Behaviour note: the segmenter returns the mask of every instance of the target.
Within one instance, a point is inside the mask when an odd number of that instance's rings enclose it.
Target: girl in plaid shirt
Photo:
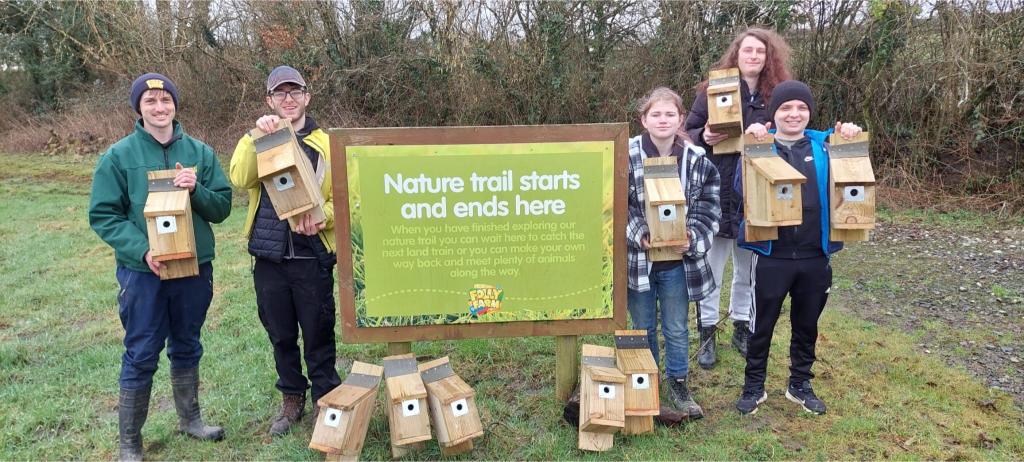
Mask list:
[[[696,147],[686,135],[679,132],[685,113],[681,97],[675,91],[662,87],[654,90],[641,101],[639,115],[646,132],[629,140],[629,157],[630,163],[627,231],[628,307],[634,328],[647,330],[649,343],[656,362],[660,356],[656,332],[659,307],[666,348],[666,380],[668,384],[670,403],[688,419],[703,418],[703,411],[690,395],[687,384],[688,364],[688,302],[702,299],[716,287],[705,255],[717,231],[721,212],[719,201],[720,180],[717,170],[705,156],[703,149]],[[650,233],[645,212],[644,158],[661,156],[676,156],[681,181],[685,188],[686,210],[685,214],[689,245],[672,248],[679,256],[679,260],[648,262],[647,251],[650,247]]]

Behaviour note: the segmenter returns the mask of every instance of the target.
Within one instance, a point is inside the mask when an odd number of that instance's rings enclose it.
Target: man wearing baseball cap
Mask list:
[[[754,252],[751,265],[751,279],[753,287],[750,328],[751,332],[746,359],[744,387],[735,408],[742,414],[753,414],[767,398],[765,383],[770,343],[784,300],[789,296],[791,300],[790,374],[786,397],[801,406],[804,411],[818,415],[826,413],[826,405],[815,393],[811,385],[819,318],[824,309],[832,282],[830,255],[842,249],[842,243],[829,240],[829,161],[827,137],[834,132],[848,139],[860,134],[861,128],[853,123],[839,123],[825,131],[806,129],[815,107],[810,88],[802,82],[790,80],[779,83],[772,93],[768,114],[774,128],[774,152],[807,178],[801,187],[803,221],[799,225],[778,227],[778,239],[769,241],[749,242],[744,239],[746,222],[741,220],[738,245]],[[765,133],[750,129],[748,133],[764,140]],[[736,189],[741,191],[740,169],[737,169]]]
[[[255,259],[253,273],[259,317],[272,344],[278,378],[276,386],[282,394],[282,405],[279,413],[272,421],[269,431],[272,436],[287,433],[304,414],[306,390],[312,381],[311,400],[315,411],[317,400],[342,382],[334,366],[336,357],[334,283],[333,268],[336,262],[329,143],[328,136],[305,111],[311,99],[302,75],[290,66],[277,66],[267,77],[265,102],[274,113],[260,118],[256,123],[257,128],[267,133],[276,130],[280,120],[290,121],[300,145],[311,162],[324,199],[325,221],[314,223],[309,213],[302,215],[296,231],[292,231],[287,220],[279,220],[270,199],[257,174],[256,152],[253,139],[247,133],[239,140],[230,163],[230,179],[234,186],[248,190],[249,203],[245,229],[249,252]],[[303,375],[298,340],[301,330],[308,379]]]
[[[179,431],[195,438],[206,440],[221,440],[225,434],[220,427],[206,426],[202,420],[198,400],[198,365],[203,352],[199,334],[213,295],[214,236],[209,223],[221,223],[231,211],[231,189],[211,148],[186,134],[175,118],[179,93],[171,80],[161,74],[149,73],[138,77],[132,84],[128,103],[140,116],[132,133],[111,146],[100,158],[94,173],[89,211],[90,226],[114,250],[117,267],[119,315],[125,331],[118,407],[120,460],[141,460],[143,453],[141,429],[147,418],[153,375],[157,368],[160,354],[166,343],[175,408],[179,417]],[[146,222],[143,213],[149,190],[147,171],[177,169],[173,184],[190,192],[199,275],[162,281],[159,276],[164,266],[150,256]]]

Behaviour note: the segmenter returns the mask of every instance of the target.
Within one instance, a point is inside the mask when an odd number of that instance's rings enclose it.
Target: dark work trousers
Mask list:
[[[790,318],[792,327],[790,347],[790,382],[797,382],[813,378],[811,368],[815,360],[815,346],[818,333],[817,322],[826,304],[832,280],[832,270],[828,257],[824,256],[801,259],[790,259],[766,257],[755,253],[752,263],[754,274],[753,302],[750,326],[752,334],[749,340],[744,389],[749,391],[764,388],[771,338],[784,301],[788,294],[791,298]]]
[[[141,272],[118,266],[116,276],[120,288],[118,298],[120,320],[125,330],[123,358],[119,382],[123,389],[140,389],[149,386],[157,369],[160,354],[166,343],[168,356],[172,369],[189,369],[197,367],[203,352],[200,335],[213,294],[213,273],[212,262],[199,265],[199,276],[161,281],[158,276],[149,271]]]
[[[254,282],[259,316],[273,346],[276,369],[279,377],[276,387],[284,394],[304,395],[309,383],[302,372],[298,342],[299,332],[301,328],[306,366],[312,386],[312,397],[313,403],[341,383],[335,368],[336,350],[334,330],[336,317],[333,293],[334,282],[332,269],[325,269],[314,259],[286,259],[279,263],[257,258],[254,267]]]

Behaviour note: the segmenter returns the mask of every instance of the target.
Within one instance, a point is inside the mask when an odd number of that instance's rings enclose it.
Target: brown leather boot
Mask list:
[[[687,379],[683,378],[677,379],[667,379],[666,381],[669,386],[669,404],[684,415],[687,420],[694,420],[703,418],[704,414],[702,409],[694,400],[687,386]]]
[[[304,395],[283,394],[282,405],[279,415],[274,418],[271,423],[270,432],[271,436],[277,436],[285,434],[301,419],[304,413],[305,399]]]

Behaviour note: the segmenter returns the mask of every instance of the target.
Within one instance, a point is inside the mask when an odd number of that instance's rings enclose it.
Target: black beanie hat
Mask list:
[[[132,84],[129,102],[136,113],[141,114],[139,106],[140,100],[144,92],[151,89],[161,89],[167,91],[171,96],[177,110],[178,104],[178,96],[176,87],[170,79],[163,75],[156,73],[147,73],[138,77]]]
[[[815,107],[813,97],[810,89],[805,83],[794,80],[788,80],[780,83],[773,88],[771,99],[768,110],[769,119],[774,123],[775,113],[780,106],[787,101],[798,100],[802,101],[807,104],[811,117],[813,117]]]

